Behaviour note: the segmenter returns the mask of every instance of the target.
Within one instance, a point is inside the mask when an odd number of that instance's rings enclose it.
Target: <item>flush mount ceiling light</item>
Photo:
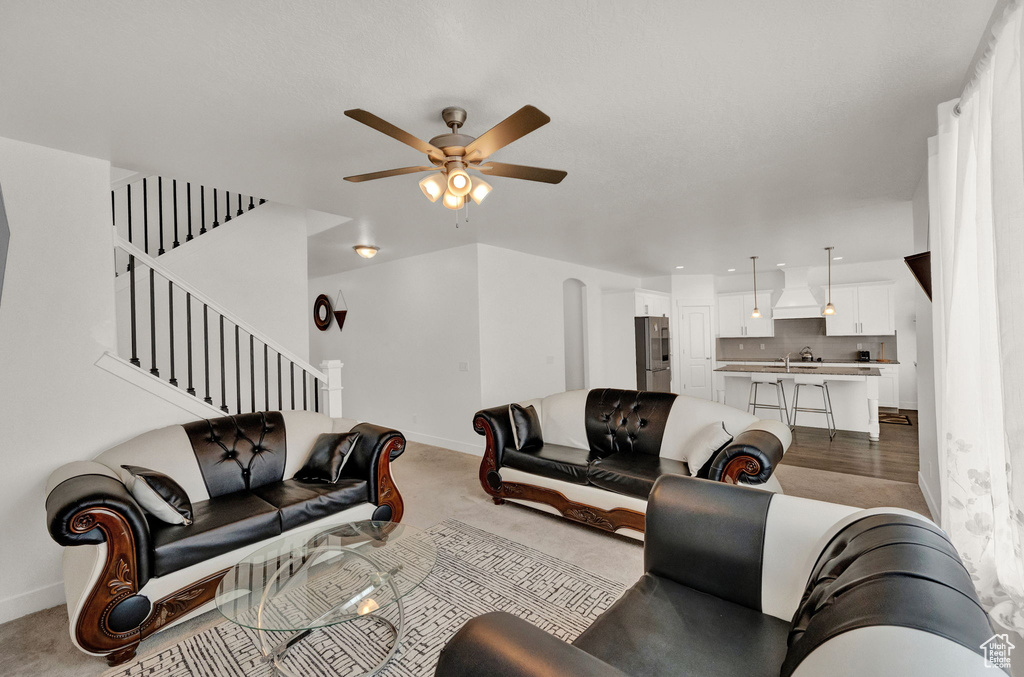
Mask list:
[[[828,292],[827,303],[823,310],[822,315],[829,316],[836,314],[836,310],[831,301],[831,261],[833,260],[831,257],[831,253],[834,247],[830,246],[825,248],[827,255],[828,277]]]
[[[360,182],[425,171],[437,172],[418,182],[422,191],[432,203],[442,198],[442,204],[449,209],[458,209],[465,205],[467,196],[479,205],[492,190],[491,186],[480,178],[471,176],[466,170],[472,170],[488,175],[555,184],[559,183],[567,175],[564,171],[485,161],[496,151],[550,122],[549,117],[533,106],[525,106],[479,137],[468,136],[459,132],[467,117],[466,111],[458,106],[443,109],[441,117],[452,132],[433,137],[428,143],[362,109],[346,110],[345,115],[426,154],[431,164],[427,166],[413,166],[346,177],[349,182]]]
[[[750,317],[756,319],[761,317],[761,314],[757,305],[756,270],[756,264],[757,256],[751,256],[753,273],[753,284],[754,306]]]
[[[378,247],[371,245],[357,245],[352,248],[361,257],[367,259],[371,259],[378,253],[379,249]]]

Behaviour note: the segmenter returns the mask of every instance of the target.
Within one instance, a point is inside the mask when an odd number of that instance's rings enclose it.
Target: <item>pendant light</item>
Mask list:
[[[756,262],[757,256],[751,256],[753,272],[753,285],[754,303],[754,307],[751,314],[751,318],[757,319],[762,317],[757,305],[756,271]]]
[[[832,261],[831,253],[834,247],[831,246],[824,248],[827,253],[828,269],[828,288],[827,303],[823,310],[823,316],[833,316],[836,312],[835,308],[831,301],[831,259]]]

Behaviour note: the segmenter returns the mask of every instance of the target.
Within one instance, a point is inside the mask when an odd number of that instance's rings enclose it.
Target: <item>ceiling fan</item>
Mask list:
[[[466,170],[471,169],[487,175],[557,184],[568,174],[564,171],[489,161],[485,162],[494,152],[544,125],[550,121],[549,116],[528,104],[477,138],[459,132],[467,117],[466,111],[458,107],[446,107],[440,116],[451,131],[434,137],[427,143],[363,109],[346,110],[345,115],[426,154],[432,165],[406,167],[346,177],[345,181],[360,182],[413,173],[438,170],[419,182],[421,190],[432,203],[441,198],[445,207],[455,210],[464,207],[467,196],[479,205],[493,188],[480,177],[471,177]]]

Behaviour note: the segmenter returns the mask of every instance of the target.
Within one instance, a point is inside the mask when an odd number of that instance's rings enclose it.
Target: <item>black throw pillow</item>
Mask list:
[[[539,415],[533,405],[525,407],[514,403],[509,405],[509,415],[512,428],[514,443],[517,450],[529,450],[543,446],[542,429]]]
[[[342,470],[357,442],[362,435],[358,432],[346,433],[324,433],[319,435],[313,445],[305,464],[295,475],[295,479],[307,481],[316,481],[332,483],[337,483],[341,475]]]
[[[192,504],[185,490],[176,482],[165,474],[142,467],[129,465],[120,466],[129,473],[125,483],[129,491],[144,510],[164,522],[171,524],[190,525],[193,519]]]

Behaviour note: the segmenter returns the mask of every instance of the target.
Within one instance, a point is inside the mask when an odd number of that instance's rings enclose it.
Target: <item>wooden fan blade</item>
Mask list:
[[[473,167],[483,173],[489,175],[557,184],[561,182],[567,175],[565,171],[496,162],[489,162]]]
[[[546,124],[551,120],[548,116],[533,106],[527,105],[505,119],[476,139],[467,146],[465,156],[468,161],[489,157],[492,153]]]
[[[442,162],[446,157],[441,150],[401,129],[377,116],[362,109],[351,109],[344,111],[345,115],[420,151],[428,155],[433,159]]]
[[[437,167],[431,166],[414,166],[381,171],[352,176],[344,177],[344,180],[352,182],[360,182],[425,171],[432,171],[437,169]]]

